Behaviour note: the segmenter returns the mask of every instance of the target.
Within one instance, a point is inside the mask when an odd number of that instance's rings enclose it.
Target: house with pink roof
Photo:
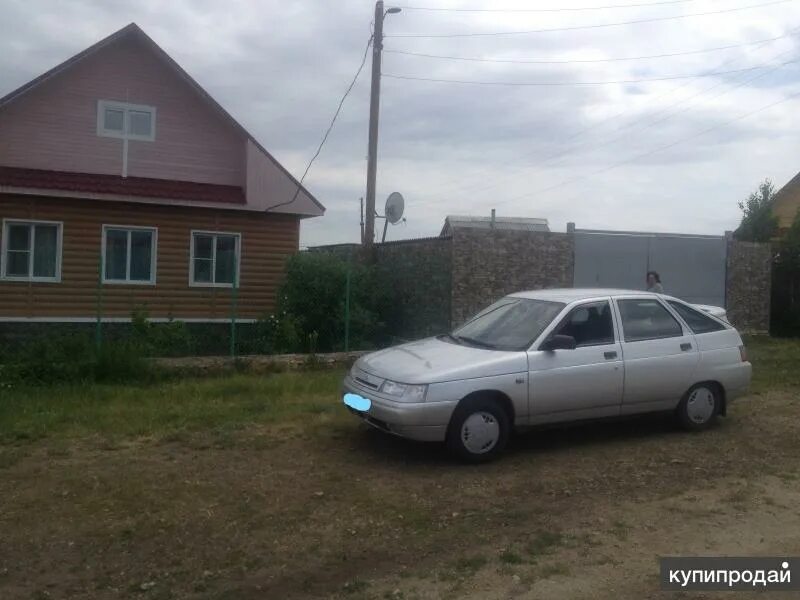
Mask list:
[[[287,257],[298,250],[300,220],[323,215],[325,209],[283,166],[142,30],[133,22],[0,99],[0,321],[81,322],[96,319],[126,321],[135,310],[145,310],[151,318],[209,322],[228,319],[235,286],[238,317],[253,320],[273,309]]]

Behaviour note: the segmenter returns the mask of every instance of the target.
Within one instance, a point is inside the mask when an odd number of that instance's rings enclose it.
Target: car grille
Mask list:
[[[384,380],[363,370],[356,367],[352,370],[351,375],[354,382],[367,389],[377,391],[379,390]]]
[[[355,380],[356,381],[362,385],[371,389],[378,390],[379,386],[368,381],[367,380],[357,376],[356,375]]]

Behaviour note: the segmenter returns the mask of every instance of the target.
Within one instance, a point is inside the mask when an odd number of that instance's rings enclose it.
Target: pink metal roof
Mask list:
[[[311,216],[323,214],[325,209],[305,188],[175,61],[135,24],[131,23],[8,94],[0,99],[0,110],[22,99],[30,91],[122,39],[134,39],[146,45],[170,68],[181,78],[188,83],[203,100],[248,141],[244,152],[247,163],[247,178],[243,183],[245,190],[217,183],[193,183],[185,181],[164,181],[141,177],[129,177],[129,182],[125,184],[119,176],[85,174],[86,169],[76,168],[74,173],[65,173],[64,169],[48,172],[37,167],[38,175],[24,174],[24,165],[14,165],[16,171],[4,175],[16,181],[33,177],[39,180],[37,187],[55,189],[98,192],[98,187],[103,187],[104,193],[152,196],[142,190],[158,190],[158,196],[179,199],[190,199],[175,195],[185,194],[193,199],[250,205],[252,197],[254,209],[270,210],[274,204],[279,206],[275,211]],[[285,197],[297,199],[289,206],[279,204]],[[299,188],[299,196],[294,192]],[[83,184],[87,189],[79,188]]]

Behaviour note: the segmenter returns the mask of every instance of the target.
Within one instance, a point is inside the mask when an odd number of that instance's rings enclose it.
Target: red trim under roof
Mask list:
[[[228,204],[246,204],[244,192],[241,187],[183,181],[136,177],[123,177],[114,175],[79,173],[10,167],[0,167],[0,186],[40,189],[49,189],[100,194],[111,194],[159,199],[182,200]]]

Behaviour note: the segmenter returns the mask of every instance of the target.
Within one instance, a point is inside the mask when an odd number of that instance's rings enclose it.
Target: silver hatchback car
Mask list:
[[[533,425],[673,410],[683,426],[694,431],[708,427],[718,415],[725,415],[727,403],[748,390],[752,371],[739,333],[725,319],[723,310],[691,305],[670,296],[626,290],[590,289],[553,289],[513,293],[486,308],[452,333],[396,346],[360,357],[344,380],[344,404],[356,415],[377,428],[396,435],[422,441],[445,441],[450,449],[462,457],[474,461],[488,460],[501,453],[513,429]]]

